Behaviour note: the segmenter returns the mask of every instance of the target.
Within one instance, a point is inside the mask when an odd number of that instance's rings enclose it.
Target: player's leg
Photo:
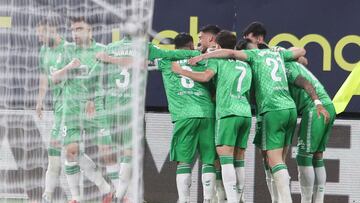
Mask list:
[[[330,120],[328,124],[324,124],[324,118],[316,119],[312,133],[321,134],[321,139],[312,141],[313,146],[311,150],[314,151],[313,163],[315,174],[314,193],[313,198],[315,203],[323,203],[324,199],[326,180],[326,172],[323,157],[323,152],[325,151],[333,124],[336,116],[335,110],[332,104],[324,106],[330,115]]]
[[[204,203],[210,203],[213,198],[216,180],[216,176],[214,164],[216,153],[214,134],[214,119],[210,118],[200,118],[195,120],[199,123],[197,129],[198,136],[199,140],[198,144],[198,148],[202,165],[202,179],[203,191]]]
[[[107,177],[111,180],[111,182],[115,189],[119,182],[119,167],[117,161],[116,151],[115,151],[111,135],[111,119],[107,114],[106,116],[104,110],[99,110],[101,111],[97,111],[98,115],[95,119],[95,123],[98,129],[97,138],[97,143],[100,154],[100,159],[106,168],[106,173]]]
[[[263,115],[263,124],[262,128],[263,132],[263,136],[264,150],[268,150],[267,151],[268,162],[280,197],[281,202],[287,202],[291,203],[292,201],[289,184],[290,178],[285,162],[283,160],[284,147],[288,145],[287,143],[288,139],[286,136],[289,123],[293,121],[295,116],[296,121],[296,109],[286,109],[288,110],[283,110],[267,112]]]
[[[116,196],[119,200],[123,200],[125,196],[128,191],[129,186],[131,182],[132,172],[132,130],[128,127],[131,121],[130,113],[128,113],[123,115],[113,116],[111,123],[112,139],[116,147],[119,151],[118,155],[120,158],[119,182],[116,187]]]
[[[79,149],[80,133],[80,129],[75,127],[68,128],[67,126],[63,126],[62,129],[62,134],[64,137],[64,142],[63,140],[65,151],[65,173],[71,195],[71,200],[77,202],[81,202],[79,182],[80,180],[80,168],[79,159],[80,153]]]
[[[223,182],[227,198],[228,203],[238,202],[237,181],[236,173],[234,165],[234,148],[236,143],[238,131],[236,130],[238,129],[236,119],[238,117],[232,116],[216,120],[215,140],[216,148],[217,153],[220,159],[221,169]]]
[[[298,148],[296,160],[297,160],[298,170],[299,174],[298,175],[301,188],[301,203],[312,203],[312,198],[315,178],[315,174],[313,166],[313,156],[310,152],[311,138],[312,135],[311,132],[313,117],[317,114],[312,111],[305,111],[303,113],[299,131],[298,136]]]
[[[47,170],[45,176],[45,190],[43,196],[44,201],[47,202],[51,202],[53,198],[53,194],[56,186],[58,186],[61,169],[61,133],[60,135],[61,129],[61,115],[59,116],[58,117],[55,113],[55,122],[51,133],[51,137],[49,146],[48,151],[48,165]]]
[[[84,171],[84,175],[92,182],[97,186],[101,194],[105,196],[104,199],[105,200],[112,197],[111,191],[111,187],[103,177],[100,169],[92,159],[83,152],[80,152],[79,161],[80,168]],[[98,141],[99,131],[99,130],[96,123],[97,122],[96,118],[91,120],[86,120],[84,124],[85,133],[86,139],[91,139],[96,141],[94,142]]]
[[[195,119],[186,119],[180,120],[174,123],[173,137],[171,142],[170,157],[171,161],[177,161],[176,181],[179,198],[179,203],[189,203],[190,201],[191,172],[191,165],[190,165],[193,161],[196,152],[198,140],[198,134],[196,131],[198,123]]]
[[[216,155],[216,159],[214,163],[215,168],[216,172],[216,179],[215,188],[216,198],[215,198],[217,202],[224,202],[226,200],[226,196],[224,187],[222,179],[221,168],[220,160],[218,156],[219,155]]]
[[[245,180],[245,153],[249,136],[251,125],[251,118],[242,117],[238,117],[236,126],[238,126],[237,132],[238,132],[235,145],[234,158],[235,156],[234,165],[237,179],[237,183],[238,195],[241,203],[246,201],[245,200],[244,194]]]
[[[268,163],[268,159],[266,154],[266,150],[262,150],[263,148],[262,144],[263,146],[262,140],[263,142],[262,135],[263,135],[262,128],[262,116],[258,115],[257,114],[256,121],[255,134],[254,138],[253,143],[260,151],[260,154],[261,152],[263,159],[264,169],[266,180],[265,178],[266,182],[272,202],[273,203],[278,203],[278,195],[275,183]]]

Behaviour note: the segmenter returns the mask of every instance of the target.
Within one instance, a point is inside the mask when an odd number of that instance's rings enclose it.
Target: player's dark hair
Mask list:
[[[220,31],[217,35],[215,40],[216,42],[221,48],[226,49],[234,49],[236,44],[236,36],[232,32],[227,30]]]
[[[264,38],[265,39],[267,32],[265,27],[263,23],[259,22],[256,21],[251,23],[245,28],[243,32],[243,36],[246,36],[250,34],[251,33],[253,33],[254,36],[263,36]]]
[[[206,33],[210,33],[214,35],[217,35],[222,29],[216,25],[207,25],[203,27],[200,29],[201,32]]]
[[[236,50],[246,50],[250,47],[248,47],[249,43],[251,43],[251,40],[249,39],[242,39],[238,41],[236,45]]]
[[[264,44],[265,43],[261,43],[257,45],[258,47],[258,49],[269,49],[268,45]]]
[[[174,44],[176,49],[182,48],[186,47],[187,44],[191,42],[193,42],[193,38],[192,37],[189,33],[186,33],[182,32],[184,33],[179,33],[174,39]]]
[[[91,25],[95,22],[92,22],[95,20],[90,19],[92,18],[81,16],[77,16],[75,17],[71,17],[69,18],[71,23],[84,22],[89,25]]]

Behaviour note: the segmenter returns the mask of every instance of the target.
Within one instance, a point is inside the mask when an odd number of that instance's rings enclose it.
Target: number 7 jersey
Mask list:
[[[233,115],[238,116],[247,117],[251,117],[251,110],[249,102],[249,93],[251,85],[252,78],[252,74],[250,66],[246,63],[242,61],[229,59],[209,59],[207,64],[207,68],[215,73],[214,80],[216,87],[216,119],[220,119],[224,117]]]
[[[289,61],[293,60],[293,56],[291,51],[286,51],[276,52],[269,49],[255,49],[251,50],[247,50],[243,51],[247,54],[247,61],[251,67],[253,75],[253,81],[255,92],[257,107],[259,114],[262,114],[269,111],[275,111],[279,110],[296,108],[295,104],[289,93],[289,89],[286,74],[285,68],[284,61]]]

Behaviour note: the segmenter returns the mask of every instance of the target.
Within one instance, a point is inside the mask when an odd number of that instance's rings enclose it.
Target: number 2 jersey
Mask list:
[[[246,62],[248,62],[252,69],[253,77],[253,82],[255,90],[255,94],[257,106],[258,113],[262,114],[269,111],[275,111],[279,110],[296,108],[295,104],[293,100],[290,95],[288,85],[285,68],[284,61],[292,61],[293,57],[292,52],[285,50],[280,52],[276,52],[269,49],[255,49],[251,50],[247,50],[243,51],[247,54],[247,58]]]

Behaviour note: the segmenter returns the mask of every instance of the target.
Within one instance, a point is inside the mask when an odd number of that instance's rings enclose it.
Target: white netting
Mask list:
[[[73,199],[74,192],[69,185],[69,177],[77,172],[77,166],[81,169],[78,185],[81,200],[98,202],[105,197],[110,186],[112,192],[122,199],[120,184],[116,185],[116,172],[120,172],[120,182],[126,182],[126,178],[130,177],[129,187],[125,187],[125,198],[133,202],[142,202],[143,194],[142,174],[144,106],[146,78],[147,37],[152,19],[153,0],[1,0],[0,5],[0,16],[8,16],[11,20],[11,28],[0,28],[0,71],[0,202],[12,199],[25,199],[40,203],[45,193],[51,191],[45,177],[51,177],[51,181],[60,180],[50,196],[54,201],[63,202]],[[61,172],[57,175],[47,175],[49,157],[60,157]],[[116,65],[94,58],[99,52],[105,52],[109,56],[124,57],[124,62],[120,62]],[[39,97],[40,82],[42,76],[46,76],[48,90],[44,98]],[[81,62],[62,76],[59,72],[76,58]],[[42,119],[38,117],[35,110],[43,101]],[[95,104],[96,112],[92,115],[87,115],[93,109],[90,104]],[[115,40],[122,40],[121,43],[106,46]],[[78,153],[74,155],[71,147],[74,143]],[[67,43],[54,37],[55,32]],[[92,34],[92,39],[89,43],[86,36]],[[74,40],[74,35],[82,39]],[[107,183],[101,181],[103,176]],[[56,129],[52,126],[59,123]]]

